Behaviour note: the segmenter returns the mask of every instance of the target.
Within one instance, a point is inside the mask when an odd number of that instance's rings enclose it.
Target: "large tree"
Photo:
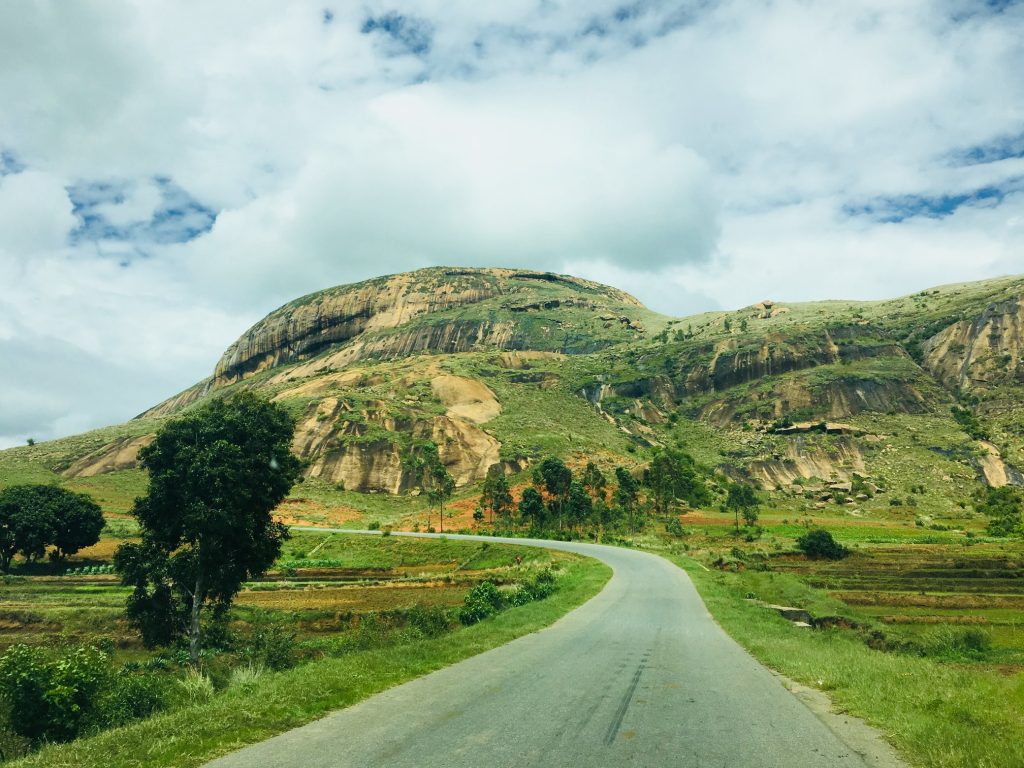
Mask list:
[[[668,514],[676,501],[683,500],[693,507],[705,505],[712,500],[692,456],[679,450],[670,448],[657,451],[644,473],[644,484],[650,488],[655,514]]]
[[[97,542],[104,523],[100,507],[87,495],[73,492],[56,486],[42,485],[20,485],[10,487],[0,492],[0,566],[7,571],[14,555],[20,551],[29,562],[43,556],[49,546],[54,545],[51,555],[56,560]]]
[[[435,503],[439,506],[440,529],[443,534],[443,503],[450,498],[455,488],[455,482],[441,459],[437,445],[429,441],[412,447],[403,460],[403,466],[411,475],[415,484],[426,493],[428,501],[427,520],[427,528],[430,529],[430,510]]]
[[[102,530],[105,524],[100,507],[88,495],[55,488],[56,493],[50,493],[53,515],[53,540],[54,549],[50,554],[52,559],[61,559],[98,542]]]
[[[209,606],[222,615],[245,581],[265,572],[277,557],[288,529],[271,515],[298,477],[299,461],[289,452],[295,423],[282,407],[245,392],[226,399],[217,399],[163,426],[152,443],[140,452],[141,465],[150,475],[148,495],[136,500],[133,512],[141,525],[142,543],[122,545],[115,554],[115,563],[125,584],[135,588],[128,602],[128,615],[149,644],[163,644],[186,635],[193,665],[200,661],[202,613]]]
[[[731,483],[728,488],[727,498],[722,506],[723,511],[732,511],[735,516],[735,530],[739,533],[739,519],[742,514],[747,525],[753,525],[758,519],[757,512],[760,506],[760,501],[754,489],[749,485],[738,483]]]
[[[514,501],[501,465],[496,463],[489,470],[483,484],[481,499],[481,506],[490,511],[490,521],[493,525],[495,514],[506,523],[513,507]]]
[[[614,502],[619,514],[624,516],[628,519],[631,530],[636,531],[635,519],[636,509],[639,497],[639,488],[637,482],[630,472],[621,466],[614,468],[617,485],[614,495]]]
[[[563,524],[563,514],[573,478],[571,470],[557,457],[547,456],[534,471],[533,476],[535,484],[543,488],[551,496],[551,504],[558,517],[558,524],[560,531]]]
[[[533,529],[540,530],[546,526],[547,510],[540,492],[535,487],[526,487],[523,492],[518,505],[519,516],[523,521],[528,522]]]

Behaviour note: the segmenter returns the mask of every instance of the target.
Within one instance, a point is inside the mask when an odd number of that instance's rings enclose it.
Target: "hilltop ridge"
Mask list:
[[[298,420],[294,451],[307,462],[307,479],[358,492],[406,493],[414,487],[401,459],[411,443],[432,440],[461,488],[477,483],[494,467],[515,475],[545,453],[638,466],[653,447],[681,444],[719,475],[756,483],[798,510],[836,502],[833,486],[856,485],[860,493],[838,492],[849,513],[881,508],[885,492],[899,502],[923,479],[942,488],[944,501],[924,502],[937,513],[956,499],[968,499],[979,484],[1022,483],[1024,421],[1015,406],[1024,390],[1024,276],[942,287],[891,300],[794,303],[767,300],[733,311],[674,318],[652,312],[624,291],[570,276],[510,269],[461,269],[436,267],[327,289],[289,302],[255,324],[224,352],[209,378],[122,426],[0,454],[0,464],[17,460],[39,474],[75,482],[132,471],[139,451],[164,419],[205,400],[243,388],[257,390],[285,405]]]

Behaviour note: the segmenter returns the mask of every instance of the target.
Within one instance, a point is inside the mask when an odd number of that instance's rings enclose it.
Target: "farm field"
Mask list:
[[[160,694],[157,719],[189,719],[197,706],[229,696],[243,699],[281,676],[348,659],[341,667],[359,666],[358,686],[336,671],[336,692],[321,701],[297,703],[286,712],[274,711],[264,719],[265,735],[296,724],[353,699],[476,652],[548,623],[598,590],[609,574],[603,566],[571,554],[495,543],[344,535],[315,531],[295,531],[274,567],[263,579],[245,585],[225,621],[209,624],[202,665],[204,684],[197,689],[187,669],[188,652],[185,647],[146,648],[123,613],[129,592],[110,571],[109,559],[117,545],[131,535],[131,528],[116,520],[99,543],[64,563],[22,564],[0,581],[0,655],[19,644],[42,649],[44,654],[74,653],[77,648],[96,648],[105,654],[116,678],[146,679]],[[492,621],[468,627],[460,626],[460,610],[473,587],[487,580],[509,595],[551,573],[557,589],[549,599],[508,608]],[[0,726],[0,761],[31,753],[31,744],[4,726]],[[55,751],[75,750],[68,764],[85,765],[78,746],[106,737],[104,727],[85,728],[83,737]],[[241,737],[229,730],[208,736],[215,745]],[[366,654],[388,654],[389,663],[368,663]],[[171,751],[163,764],[177,765],[182,753]],[[442,651],[425,649],[438,643],[451,643]],[[96,764],[109,764],[101,751]],[[131,744],[123,757],[130,763]],[[137,726],[148,727],[145,715]]]
[[[297,531],[287,543],[276,567],[261,581],[248,584],[240,594],[229,624],[232,633],[242,637],[256,624],[285,625],[296,634],[297,647],[306,654],[315,653],[328,639],[336,643],[342,634],[355,631],[368,620],[402,623],[402,616],[389,614],[419,607],[455,608],[473,585],[485,580],[511,584],[545,567],[573,559],[565,554],[486,542],[432,541],[393,537],[368,537]],[[83,551],[63,566],[37,565],[35,575],[23,575],[26,569],[4,577],[0,587],[0,652],[16,643],[74,645],[111,644],[119,658],[136,660],[151,657],[124,618],[124,605],[130,591],[112,574],[79,572],[104,570],[120,540],[105,536],[98,545]]]
[[[947,521],[940,531],[897,517],[869,522],[853,517],[816,515],[813,520],[794,520],[786,510],[764,509],[759,520],[760,530],[745,529],[737,536],[726,515],[707,512],[681,516],[684,536],[668,537],[649,532],[637,538],[640,545],[667,556],[689,572],[716,620],[762,662],[796,681],[828,692],[834,710],[857,715],[882,730],[911,764],[938,768],[988,766],[1011,768],[1024,763],[1019,737],[1024,728],[1024,548],[1019,540],[991,538],[984,534],[984,521],[968,516]],[[808,559],[796,550],[796,538],[813,526],[823,526],[850,550],[850,556],[836,561]],[[768,604],[804,608],[814,620],[815,628],[801,628],[778,615]]]

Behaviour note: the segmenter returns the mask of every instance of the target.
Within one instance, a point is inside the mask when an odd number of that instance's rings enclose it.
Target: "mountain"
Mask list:
[[[653,447],[680,444],[719,475],[755,482],[773,493],[774,502],[799,512],[841,499],[851,512],[944,514],[981,486],[1022,482],[1024,420],[1017,407],[1024,389],[1024,276],[943,287],[892,300],[875,302],[836,301],[794,304],[768,300],[737,310],[678,319],[654,313],[623,291],[574,277],[521,270],[431,268],[329,289],[302,297],[272,312],[230,345],[208,378],[124,425],[38,445],[0,452],[0,480],[54,478],[80,487],[122,476],[130,486],[138,451],[163,421],[205,400],[252,388],[283,404],[298,420],[294,449],[306,461],[308,480],[360,492],[405,493],[412,486],[401,460],[411,441],[432,440],[461,488],[480,481],[494,464],[514,474],[548,452],[579,461],[639,466]]]

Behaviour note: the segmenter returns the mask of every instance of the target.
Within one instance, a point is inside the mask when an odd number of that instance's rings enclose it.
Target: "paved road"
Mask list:
[[[362,768],[491,768],[523,766],[607,768],[626,766],[838,768],[866,766],[862,759],[714,623],[685,572],[658,556],[631,550],[587,544],[496,539],[513,543],[541,545],[596,557],[614,568],[614,575],[600,594],[546,629],[382,693],[310,724],[210,763],[217,768],[335,768],[352,766]]]

